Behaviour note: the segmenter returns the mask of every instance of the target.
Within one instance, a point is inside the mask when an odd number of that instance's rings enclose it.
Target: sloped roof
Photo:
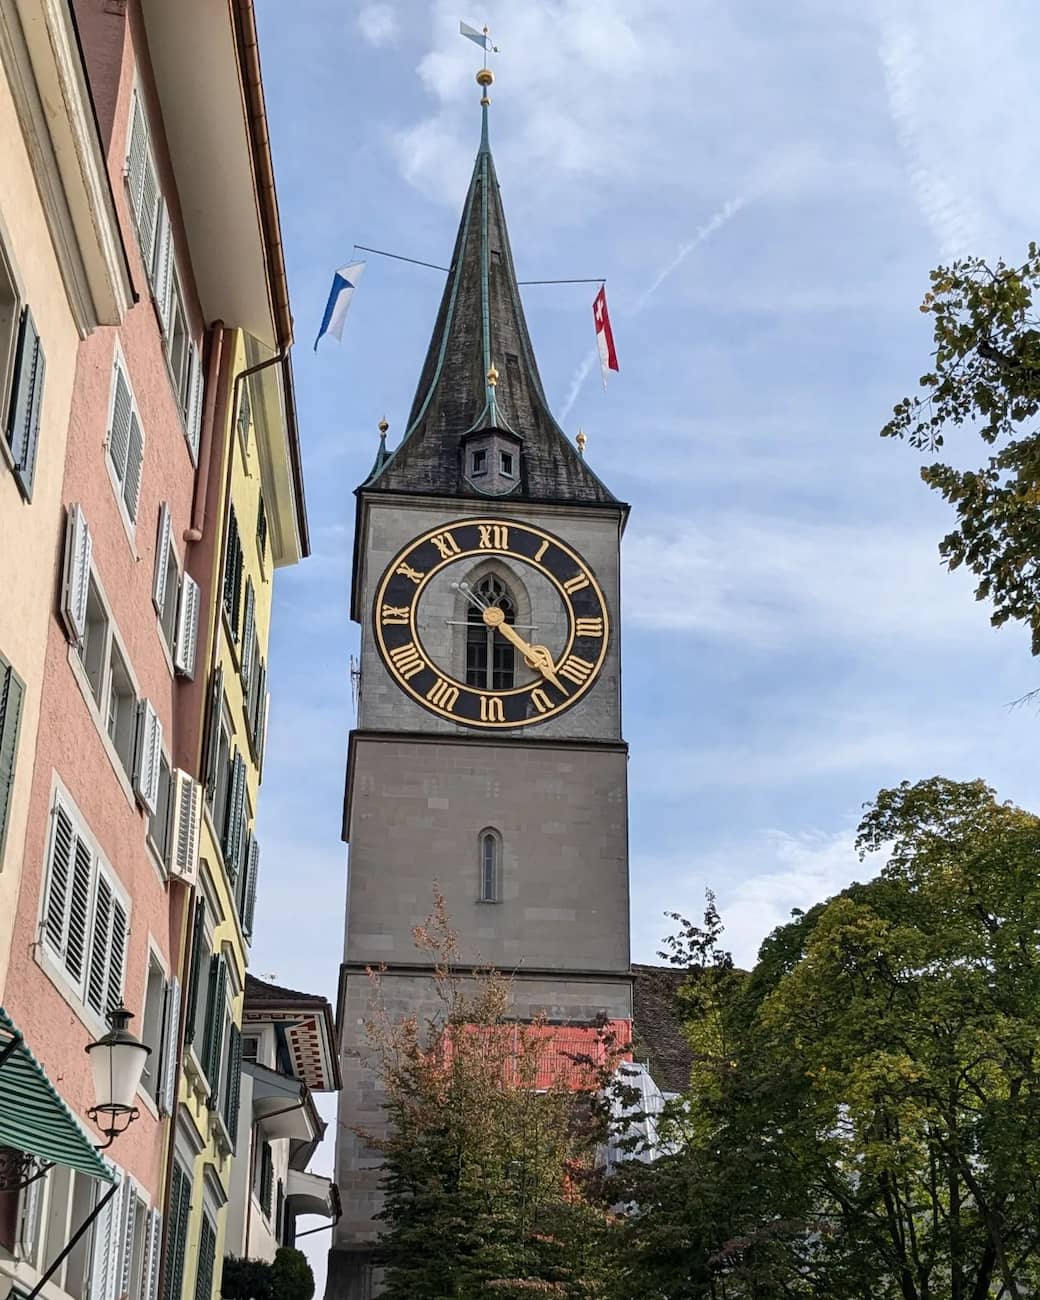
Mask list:
[[[647,1060],[653,1081],[665,1092],[684,1092],[689,1087],[693,1053],[682,1027],[682,1008],[677,992],[687,978],[687,970],[677,967],[633,964],[632,969],[633,976],[633,1029],[634,1053],[637,1059]]]
[[[334,1016],[328,999],[259,980],[247,972],[243,1010],[243,1024],[269,1022],[281,1026],[293,1066],[293,1075],[315,1091],[336,1091],[342,1086],[339,1066]]]
[[[488,498],[465,479],[461,456],[461,438],[473,430],[499,428],[515,434],[521,441],[521,477],[513,496],[539,500],[612,505],[619,504],[571,444],[551,414],[541,382],[520,299],[500,191],[488,139],[485,104],[481,142],[464,206],[448,277],[404,437],[395,452],[379,456],[364,489]],[[487,379],[492,366],[498,372],[497,381]]]

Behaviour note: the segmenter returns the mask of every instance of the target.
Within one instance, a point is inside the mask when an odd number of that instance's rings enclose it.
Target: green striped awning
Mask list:
[[[20,1035],[13,1021],[0,1006],[0,1124],[0,1144],[31,1154],[45,1160],[74,1168],[92,1177],[108,1182],[114,1181],[114,1172],[108,1168],[79,1123],[60,1096]]]

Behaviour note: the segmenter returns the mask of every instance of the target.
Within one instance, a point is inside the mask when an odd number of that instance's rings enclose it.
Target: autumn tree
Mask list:
[[[427,1019],[393,1017],[381,999],[381,975],[375,973],[375,1010],[367,1027],[371,1051],[383,1091],[388,1130],[363,1135],[383,1155],[385,1200],[381,1246],[387,1300],[412,1300],[419,1296],[453,1298],[549,1296],[591,1298],[603,1295],[603,1253],[598,1247],[608,1216],[593,1204],[586,1190],[595,1177],[596,1153],[605,1138],[605,1111],[597,1099],[610,1050],[555,1070],[545,1064],[549,1029],[543,1022],[524,1023],[515,1018],[509,979],[492,970],[465,976],[458,974],[456,940],[440,896],[429,919],[415,931],[415,943],[435,965],[436,1011]]]
[[[957,523],[940,543],[940,554],[952,570],[965,564],[977,578],[976,598],[991,600],[995,627],[1016,619],[1031,629],[1033,654],[1040,653],[1040,357],[1040,321],[1034,301],[1040,285],[1040,248],[1030,243],[1027,260],[1017,268],[999,260],[992,266],[977,258],[963,259],[935,270],[920,309],[932,318],[935,348],[932,367],[919,379],[921,392],[898,403],[881,436],[904,438],[914,447],[930,453],[942,450],[950,430],[961,428],[977,434],[992,452],[978,469],[962,469],[941,460],[921,468],[921,478],[954,507]]]

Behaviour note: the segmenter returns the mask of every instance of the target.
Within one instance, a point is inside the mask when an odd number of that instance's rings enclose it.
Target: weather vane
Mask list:
[[[489,28],[485,25],[481,31],[464,22],[460,21],[459,29],[461,35],[481,46],[484,53],[484,63],[482,68],[477,74],[476,80],[482,88],[483,93],[481,101],[482,106],[486,108],[491,103],[487,92],[494,79],[494,75],[488,67],[488,53],[499,53],[499,47],[491,42]]]

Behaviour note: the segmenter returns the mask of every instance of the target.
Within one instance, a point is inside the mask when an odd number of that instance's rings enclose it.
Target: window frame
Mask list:
[[[113,350],[113,359],[105,434],[105,460],[120,516],[132,548],[135,548],[137,523],[140,515],[141,497],[147,440],[126,359],[117,340]],[[116,408],[116,400],[120,375],[126,387],[130,408],[127,441],[126,459],[120,471],[111,447]],[[140,447],[137,469],[137,487],[134,509],[132,515],[126,499],[126,485],[130,467],[130,456],[133,449],[132,434],[135,422],[139,433]]]
[[[515,650],[496,628],[487,627],[478,609],[470,605],[466,612],[466,624],[464,666],[466,684],[480,690],[511,690],[516,684],[517,667]],[[482,575],[475,586],[475,592],[486,599],[488,593],[483,590],[485,584],[493,582],[502,590],[492,601],[497,607],[506,609],[505,621],[514,625],[518,614],[518,602],[510,586],[497,572],[491,571]],[[482,667],[471,666],[471,651],[481,651]],[[508,669],[503,665],[508,657]]]
[[[0,307],[0,422],[3,432],[0,442],[3,446],[9,465],[13,469],[13,456],[7,440],[7,425],[13,392],[15,361],[22,312],[26,305],[26,297],[12,259],[7,250],[6,229],[0,224],[0,277],[6,279],[11,291],[11,318],[9,323],[5,321],[2,307]],[[10,331],[5,345],[4,332]]]
[[[502,869],[503,843],[501,832],[493,827],[484,827],[478,835],[478,901],[484,905],[502,902],[502,891],[503,873]],[[490,846],[492,852],[490,864],[488,860],[488,850]]]

